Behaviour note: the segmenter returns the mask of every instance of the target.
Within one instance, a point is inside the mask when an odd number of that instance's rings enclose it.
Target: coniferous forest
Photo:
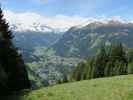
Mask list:
[[[112,44],[109,46],[101,46],[100,50],[99,48],[97,52],[97,53],[94,57],[88,58],[88,60],[81,62],[77,65],[77,67],[73,72],[71,76],[71,78],[78,81],[83,80],[96,78],[105,77],[120,75],[123,75],[132,74],[133,72],[132,66],[133,62],[133,50],[131,49],[126,48],[120,43],[115,43],[117,44]]]

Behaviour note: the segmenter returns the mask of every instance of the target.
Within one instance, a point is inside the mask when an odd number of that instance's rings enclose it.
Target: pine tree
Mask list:
[[[71,79],[74,80],[79,81],[83,79],[84,79],[84,73],[83,75],[85,67],[85,63],[84,62],[80,62],[75,69],[72,74]]]
[[[106,65],[106,63],[108,60],[108,56],[107,55],[105,46],[102,46],[99,50],[95,58],[95,64],[96,62],[95,67],[95,77],[103,77],[104,75],[104,69]]]
[[[90,79],[94,78],[94,76],[95,72],[94,74],[95,68],[95,62],[94,58],[93,58],[89,59],[89,61],[85,64],[87,64],[86,75],[86,79]]]
[[[110,48],[109,58],[109,62],[112,62],[113,64],[113,66],[112,66],[114,70],[113,71],[114,75],[116,74],[114,73],[119,73],[119,75],[126,74],[127,72],[127,68],[126,70],[128,63],[128,62],[125,50],[124,49],[124,48],[121,43],[117,44],[112,44],[112,46]],[[119,67],[119,71],[118,68],[117,67]],[[116,69],[118,70],[115,70]],[[116,72],[117,71],[119,72]]]
[[[25,65],[23,60],[22,59],[21,55],[20,55],[15,47],[12,42],[13,37],[12,33],[9,29],[9,25],[8,24],[3,17],[3,13],[1,7],[0,10],[0,73],[1,71],[0,76],[0,92],[4,93],[5,90],[5,93],[14,91],[18,91],[22,89],[25,89],[30,88],[30,84],[27,73],[26,69],[26,65]]]

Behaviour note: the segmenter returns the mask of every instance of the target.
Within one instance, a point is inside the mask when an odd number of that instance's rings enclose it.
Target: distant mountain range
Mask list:
[[[93,55],[95,53],[96,53],[97,48],[101,46],[102,44],[109,45],[113,42],[120,42],[124,44],[125,46],[129,47],[133,47],[132,38],[133,40],[133,23],[127,23],[115,20],[108,20],[110,21],[105,21],[103,22],[99,21],[93,22],[84,26],[78,26],[72,27],[67,31],[63,33],[64,32],[59,32],[57,33],[51,30],[52,31],[46,32],[33,31],[27,30],[26,32],[20,31],[22,32],[14,32],[15,38],[15,44],[19,47],[24,49],[25,50],[34,49],[34,48],[39,46],[42,47],[49,47],[54,49],[57,55],[65,57],[85,57]],[[49,27],[45,27],[45,28],[49,28],[50,29]]]
[[[98,47],[99,48],[101,45],[106,44],[104,45],[109,45],[113,42],[120,42],[124,44],[125,46],[129,47],[133,47],[133,23],[126,23],[114,20],[109,20],[111,21],[103,22],[94,22],[82,27],[73,27],[68,30],[68,31],[63,34],[62,38],[58,41],[52,46],[55,50],[57,53],[57,55],[68,57],[87,57],[95,54]]]

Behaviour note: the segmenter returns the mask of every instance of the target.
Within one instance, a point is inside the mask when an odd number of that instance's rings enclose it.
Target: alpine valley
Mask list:
[[[93,56],[96,52],[99,47],[105,44],[105,45],[109,45],[113,42],[114,43],[118,42],[122,43],[125,47],[132,48],[133,48],[133,43],[131,42],[133,38],[133,23],[129,22],[124,22],[117,20],[109,20],[105,21],[94,21],[90,23],[85,24],[87,25],[74,26],[70,28],[66,31],[62,31],[56,30],[47,26],[37,26],[37,25],[28,30],[18,30],[19,25],[12,25],[12,30],[16,30],[14,32],[14,44],[19,48],[20,52],[22,52],[23,57],[28,66],[28,69],[30,74],[29,76],[32,81],[34,89],[35,88],[39,88],[37,87],[44,86],[53,85],[60,81],[67,81],[64,79],[69,78],[70,74],[78,63],[83,60],[89,56]]]

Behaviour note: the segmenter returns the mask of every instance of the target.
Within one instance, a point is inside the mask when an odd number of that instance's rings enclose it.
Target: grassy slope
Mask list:
[[[34,91],[27,96],[26,95],[25,100],[133,100],[133,75],[129,75],[125,76],[121,76],[109,78],[105,78],[90,80],[83,81],[71,83],[66,84],[58,85],[51,87],[46,88],[35,91]]]

